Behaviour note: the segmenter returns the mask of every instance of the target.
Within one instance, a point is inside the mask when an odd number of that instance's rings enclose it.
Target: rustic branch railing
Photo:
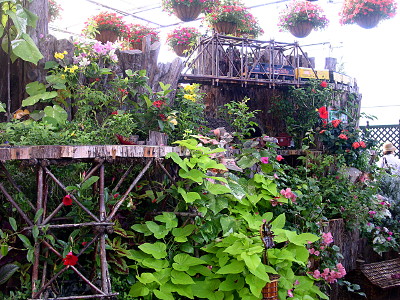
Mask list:
[[[0,147],[0,172],[4,173],[10,184],[0,183],[0,190],[6,199],[17,211],[27,225],[23,232],[31,232],[35,226],[39,229],[39,237],[34,242],[34,252],[32,272],[32,299],[82,299],[105,298],[109,299],[119,294],[112,292],[106,253],[106,234],[112,230],[113,218],[130,193],[151,166],[165,172],[168,177],[172,178],[162,163],[163,157],[170,152],[175,152],[184,156],[184,152],[180,147],[160,146],[141,146],[105,145],[103,146],[42,146],[20,147]],[[49,240],[44,237],[45,234],[53,236],[56,244],[59,229],[74,229],[83,227],[92,228],[95,236],[75,255],[79,258],[91,245],[100,259],[100,277],[97,282],[81,272],[78,268],[83,268],[79,262],[76,266],[70,265],[64,266],[49,277],[47,265],[47,259],[43,261],[39,258],[43,255],[48,256],[47,248],[55,254],[58,260],[62,260],[64,255],[58,251],[56,245],[52,245]],[[62,166],[82,162],[91,164],[91,168],[84,177],[83,182],[95,175],[99,178],[96,187],[93,192],[98,200],[97,207],[93,211],[87,207],[74,195],[70,192],[52,169]],[[30,202],[30,211],[24,211],[11,194],[23,192],[16,182],[6,164],[9,161],[18,161],[34,167],[36,174],[36,200]],[[117,191],[128,177],[135,167],[141,166],[142,170],[137,174],[120,200],[111,208],[106,205],[105,194],[105,167],[114,164],[128,165],[127,171],[121,173],[121,177],[112,191]],[[74,223],[54,224],[56,215],[64,208],[64,203],[57,204],[49,195],[48,190],[49,182],[61,188],[62,192],[69,195],[89,221],[83,218],[81,223]],[[72,270],[91,290],[91,296],[86,292],[82,295],[57,295],[52,289],[54,282],[68,270]],[[36,221],[33,216],[37,215],[39,211],[44,211]],[[51,204],[56,206],[52,211],[48,211]],[[14,191],[12,193],[6,190],[6,186]]]

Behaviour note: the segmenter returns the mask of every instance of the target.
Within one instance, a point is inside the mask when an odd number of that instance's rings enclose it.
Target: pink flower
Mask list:
[[[260,161],[262,162],[260,163],[267,164],[269,163],[269,157],[261,157]]]
[[[323,244],[324,243],[326,245],[328,245],[333,242],[333,238],[331,232],[327,232],[329,233],[322,233]]]
[[[391,241],[392,238],[390,237],[385,238],[389,241]]]
[[[316,279],[317,279],[321,278],[321,274],[319,270],[315,270],[313,273],[313,277]]]
[[[377,214],[376,213],[375,211],[374,211],[370,211],[368,212],[371,218],[372,217]]]
[[[273,175],[275,179],[279,179],[278,175],[275,173],[273,174],[275,175]]]
[[[288,297],[292,298],[293,297],[294,297],[292,290],[293,291],[292,289],[291,289],[287,291]]]
[[[297,196],[291,191],[291,188],[286,188],[286,190],[282,189],[279,193],[288,199],[292,200],[293,203],[297,201],[296,200]]]

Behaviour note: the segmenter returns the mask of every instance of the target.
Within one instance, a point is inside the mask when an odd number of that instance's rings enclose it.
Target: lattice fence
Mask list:
[[[398,149],[400,149],[400,124],[398,125],[384,125],[368,126],[370,125],[364,126],[360,126],[360,127],[370,138],[375,139],[378,143],[378,145],[382,144],[387,141],[392,142],[393,145]],[[399,152],[397,152],[397,155],[399,155]]]

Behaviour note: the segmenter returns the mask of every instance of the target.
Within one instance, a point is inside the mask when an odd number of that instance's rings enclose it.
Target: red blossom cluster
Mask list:
[[[238,26],[243,25],[246,21],[246,15],[248,12],[244,5],[239,1],[231,1],[226,4],[214,7],[206,16],[206,19],[210,25],[223,21],[237,24]]]
[[[122,19],[123,17],[115,13],[107,12],[101,12],[97,15],[92,17],[86,22],[85,23],[86,27],[83,31],[87,30],[87,28],[91,26],[95,28],[96,30],[100,31],[104,30],[108,30],[117,32],[119,36],[123,36],[128,33],[128,28],[126,24]]]
[[[196,6],[201,6],[205,12],[209,12],[209,11],[213,6],[220,5],[220,0],[162,0],[162,4],[163,10],[168,12],[168,13],[172,14],[174,13],[174,9],[177,5]]]
[[[153,106],[157,107],[158,108],[159,108],[165,104],[165,102],[160,100],[155,101],[153,102]]]
[[[171,47],[172,47],[179,44],[186,45],[192,45],[196,42],[198,37],[201,35],[199,31],[196,28],[192,27],[180,27],[175,29],[167,35],[167,44]]]
[[[345,0],[342,9],[340,13],[341,18],[340,21],[341,24],[352,24],[356,21],[359,16],[366,15],[379,15],[383,19],[388,19],[394,17],[396,14],[397,6],[397,2],[394,0]]]
[[[132,24],[128,26],[129,30],[128,31],[128,38],[131,43],[140,42],[142,42],[143,38],[149,35],[151,36],[151,42],[153,43],[157,41],[159,41],[159,32],[155,30],[155,28],[148,27],[140,24]]]

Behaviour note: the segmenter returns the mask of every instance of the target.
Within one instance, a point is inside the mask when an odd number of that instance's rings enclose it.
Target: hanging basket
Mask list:
[[[270,282],[266,284],[262,291],[263,300],[278,300],[278,287],[279,275],[272,274],[274,275],[269,275],[270,278]]]
[[[303,38],[309,35],[311,32],[313,28],[313,27],[312,23],[305,21],[292,26],[289,26],[289,30],[291,34],[298,38]]]
[[[112,43],[113,43],[117,40],[118,36],[117,32],[110,30],[102,30],[101,32],[100,30],[98,34],[96,34],[95,39],[103,43],[107,43],[108,41]]]
[[[355,18],[355,22],[361,27],[365,29],[370,29],[376,27],[380,21],[381,20],[381,16],[377,14],[369,14],[365,15],[360,15]]]
[[[221,21],[212,25],[216,32],[220,33],[221,34],[233,34],[236,32],[237,28],[237,24],[235,23],[223,21]]]
[[[176,54],[180,57],[184,57],[187,56],[188,52],[186,51],[191,49],[191,47],[190,45],[182,44],[178,44],[174,46],[173,45],[173,49]]]
[[[200,14],[202,10],[202,6],[200,5],[193,5],[189,6],[182,4],[176,4],[173,8],[176,16],[181,20],[185,22],[192,21],[196,19]]]

